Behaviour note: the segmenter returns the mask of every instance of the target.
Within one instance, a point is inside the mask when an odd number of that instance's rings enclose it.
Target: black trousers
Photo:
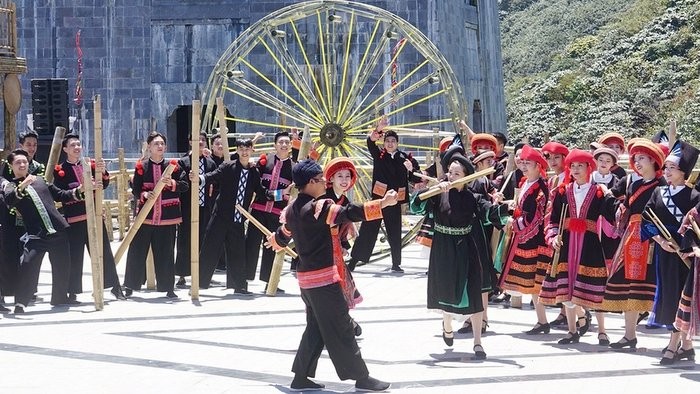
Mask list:
[[[14,225],[15,217],[8,214],[12,221],[12,223],[3,226],[0,230],[0,235],[2,246],[0,249],[0,294],[3,296],[9,296],[14,295],[18,281],[19,274],[20,260],[23,253],[24,243],[19,240],[20,236],[25,233],[24,227],[18,227]]]
[[[248,262],[246,265],[247,273],[247,279],[251,280],[255,279],[255,272],[257,268],[257,262],[260,251],[261,242],[264,242],[263,233],[253,225],[249,223],[246,241],[246,255]],[[264,248],[262,254],[260,269],[260,280],[266,282],[270,281],[269,280],[275,253],[271,248]],[[280,226],[279,215],[256,210],[252,210],[252,215],[269,230],[273,232]]]
[[[231,219],[227,218],[213,217],[206,230],[206,235],[200,249],[200,288],[208,288],[215,270],[222,255],[227,256],[227,288],[242,289],[247,289],[247,282],[246,265],[248,261],[246,257],[246,245],[244,223],[236,223]]]
[[[55,233],[36,239],[29,239],[25,244],[23,253],[20,262],[18,281],[15,293],[15,303],[27,306],[32,298],[37,286],[43,257],[48,251],[52,274],[52,293],[50,303],[54,305],[63,304],[68,301],[68,290],[70,257],[68,237],[65,230],[59,230]]]
[[[183,214],[183,222],[178,225],[177,240],[177,253],[175,263],[175,274],[182,277],[191,275],[191,221],[189,211],[187,214]],[[203,243],[204,236],[210,217],[210,210],[206,207],[200,207],[199,212],[199,239],[200,251]]]
[[[312,289],[301,289],[301,297],[306,306],[306,315],[307,325],[302,337],[293,365],[292,370],[295,374],[314,378],[318,360],[325,345],[325,347],[340,379],[344,380],[348,379],[359,380],[367,377],[369,373],[354,336],[353,324],[348,312],[348,308],[339,283]]]
[[[381,220],[384,221],[387,238],[391,252],[393,266],[400,266],[401,262],[401,206],[398,204],[393,206],[389,206],[382,209],[383,219],[363,222],[360,227],[359,233],[351,251],[351,257],[358,261],[368,262],[374,248],[380,228]]]
[[[72,223],[66,231],[68,236],[70,248],[70,256],[69,293],[74,294],[82,293],[82,281],[84,254],[88,240],[87,220]],[[107,232],[104,222],[102,222],[103,240],[103,287],[108,288],[119,285],[119,280],[116,267]],[[88,254],[90,252],[88,247]]]
[[[155,269],[157,291],[166,292],[174,290],[174,252],[176,229],[176,225],[155,226],[153,225],[143,224],[139,229],[132,242],[127,253],[127,262],[124,285],[130,289],[139,290],[146,280],[146,263],[149,247],[152,249]]]

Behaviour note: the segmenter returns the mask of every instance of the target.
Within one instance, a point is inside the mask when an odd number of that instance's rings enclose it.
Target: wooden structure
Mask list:
[[[22,98],[20,82],[18,76],[27,72],[27,64],[26,59],[17,57],[16,7],[13,1],[6,0],[0,0],[0,80],[2,84],[2,89],[0,92],[4,106],[4,143],[5,151],[0,152],[1,157],[5,157],[8,151],[15,147],[17,138],[16,133],[16,117],[21,105]]]

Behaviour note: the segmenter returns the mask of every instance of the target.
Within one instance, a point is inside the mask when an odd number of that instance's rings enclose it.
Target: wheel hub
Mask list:
[[[320,141],[325,145],[331,147],[335,147],[339,145],[344,140],[345,136],[345,131],[341,125],[334,123],[330,123],[323,126],[320,131]]]

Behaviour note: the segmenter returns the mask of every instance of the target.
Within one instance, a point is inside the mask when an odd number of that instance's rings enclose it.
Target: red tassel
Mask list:
[[[261,167],[265,167],[267,163],[267,159],[265,154],[261,154],[260,159],[259,157],[258,163]]]
[[[136,171],[139,175],[143,175],[144,171],[143,170],[143,165],[141,161],[137,162],[135,167]]]
[[[178,165],[178,161],[174,159],[173,158],[170,162],[174,167],[173,173],[177,172],[179,169]]]
[[[602,198],[604,194],[600,185],[597,185],[596,197],[598,198]]]
[[[587,228],[585,219],[570,218],[569,223],[569,231],[578,233],[582,233],[586,231]]]
[[[58,174],[61,178],[62,177],[66,174],[65,173],[62,169],[62,166],[60,164],[56,164],[58,165],[55,165],[54,169]]]
[[[559,187],[559,191],[560,195],[564,195],[566,190],[564,185],[560,185]]]
[[[513,217],[516,219],[522,216],[522,210],[519,208],[517,208],[514,210]]]
[[[59,177],[63,177],[65,176],[65,172],[62,170],[58,171],[58,173]]]

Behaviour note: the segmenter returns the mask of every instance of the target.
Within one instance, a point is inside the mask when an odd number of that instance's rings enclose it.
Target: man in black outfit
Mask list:
[[[385,391],[391,384],[370,377],[354,335],[354,330],[347,303],[342,290],[337,264],[342,264],[342,251],[334,250],[333,243],[341,241],[331,231],[331,227],[342,223],[380,219],[384,208],[395,205],[397,201],[397,192],[389,190],[381,200],[374,200],[361,205],[357,204],[339,205],[328,199],[322,198],[326,192],[326,181],[321,168],[315,161],[308,159],[298,163],[293,169],[293,180],[300,193],[287,210],[283,219],[284,224],[268,237],[268,244],[276,251],[282,250],[293,237],[300,260],[297,273],[302,299],[306,306],[306,317],[307,325],[299,346],[292,369],[295,375],[290,387],[294,391],[322,389],[323,385],[311,381],[308,377],[314,377],[318,360],[324,347],[328,350],[329,355],[341,380],[351,379],[356,380],[356,389],[364,391]]]
[[[24,242],[24,250],[19,271],[19,278],[15,293],[15,314],[21,314],[29,303],[36,288],[44,255],[48,252],[52,268],[52,296],[50,301],[52,305],[70,305],[78,302],[69,300],[68,293],[70,255],[68,238],[66,232],[69,225],[55,207],[54,201],[67,202],[83,198],[82,185],[70,190],[62,190],[51,184],[47,184],[42,177],[29,174],[29,155],[24,150],[15,150],[8,156],[7,161],[12,167],[14,178],[10,181],[0,177],[2,196],[8,207],[15,207],[24,220],[26,234],[21,237]]]
[[[382,118],[378,126],[367,138],[367,145],[373,159],[372,199],[381,199],[390,190],[396,191],[398,195],[398,204],[383,209],[383,218],[392,257],[392,272],[404,273],[400,266],[401,262],[401,204],[408,203],[408,182],[421,182],[421,178],[414,176],[413,172],[419,171],[419,166],[416,160],[404,152],[398,149],[398,135],[392,129],[384,133],[384,129],[388,124],[386,118]],[[381,220],[364,222],[360,228],[359,233],[351,252],[351,259],[347,265],[352,272],[359,261],[367,262],[372,254],[380,228]],[[384,139],[384,147],[380,150],[375,142],[383,135]]]
[[[234,208],[238,203],[246,209],[250,206],[254,193],[264,193],[260,181],[260,174],[249,161],[253,146],[252,139],[240,139],[236,141],[238,160],[223,162],[215,171],[200,175],[200,183],[207,186],[217,182],[219,191],[210,220],[208,221],[203,242],[200,249],[200,288],[205,289],[209,287],[213,273],[221,256],[225,254],[226,258],[227,288],[233,288],[235,294],[251,295],[247,288],[247,271],[246,264],[252,264],[252,259],[247,259],[246,252],[245,224],[246,218]],[[195,175],[191,173],[190,178]]]
[[[176,274],[179,278],[176,285],[183,288],[186,284],[185,276],[190,276],[191,266],[191,207],[192,203],[191,198],[191,193],[179,193],[182,221],[178,226],[176,246],[177,244],[177,251],[175,267]],[[199,205],[199,242],[200,248],[203,243],[206,227],[209,220],[214,200],[212,197],[210,188],[206,187],[204,183],[200,183],[198,195],[200,200],[193,202]],[[214,171],[218,166],[212,158],[201,155],[199,159],[198,171],[194,171],[195,174],[205,174]],[[178,165],[188,177],[192,169],[191,156],[190,152],[179,159]],[[207,147],[207,134],[204,132],[200,132],[199,139],[199,147],[200,151]],[[188,178],[188,189],[192,186]]]

